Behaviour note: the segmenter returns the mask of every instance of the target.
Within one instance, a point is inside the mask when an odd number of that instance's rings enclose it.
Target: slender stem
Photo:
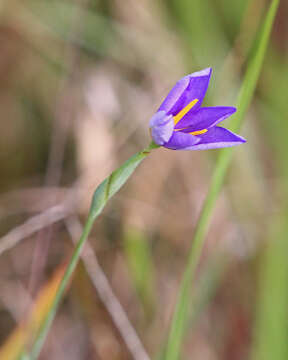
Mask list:
[[[93,196],[92,202],[87,221],[84,226],[83,232],[76,246],[70,261],[67,267],[55,296],[53,302],[34,343],[30,355],[30,360],[36,360],[40,353],[61,301],[65,291],[79,260],[82,249],[89,235],[95,220],[101,213],[108,201],[126,182],[141,162],[145,158],[150,154],[151,150],[159,147],[153,141],[147,148],[135,154],[116,170],[98,186]]]
[[[40,331],[40,335],[35,343],[30,356],[31,360],[37,359],[40,352],[45,341],[47,335],[57,311],[60,302],[62,298],[72,274],[77,266],[81,251],[90,232],[94,222],[93,216],[89,215],[83,230],[83,232],[76,246],[70,261],[64,274],[54,299],[53,304],[48,314]]]

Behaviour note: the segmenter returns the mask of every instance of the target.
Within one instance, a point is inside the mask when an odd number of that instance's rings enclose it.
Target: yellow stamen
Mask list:
[[[198,99],[195,99],[192,101],[187,105],[175,116],[174,117],[174,123],[175,125],[187,114],[198,101]]]
[[[197,135],[206,133],[208,130],[206,129],[204,129],[202,130],[195,131],[193,132],[188,133],[192,135]]]

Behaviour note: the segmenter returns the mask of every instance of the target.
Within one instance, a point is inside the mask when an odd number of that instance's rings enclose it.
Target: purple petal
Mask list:
[[[172,136],[168,142],[163,145],[165,147],[174,150],[191,150],[200,140],[199,138],[190,134],[186,134],[181,132],[174,132]]]
[[[193,112],[198,109],[201,105],[205,96],[209,83],[212,71],[211,67],[188,75],[189,79],[189,84],[178,99],[174,105],[169,111],[169,114],[172,114],[174,116],[193,100],[198,98],[198,101],[189,112]]]
[[[214,126],[218,123],[222,121],[234,113],[237,109],[234,107],[203,107],[196,111],[189,112],[179,121],[175,127],[175,129],[179,129],[185,128],[185,130],[183,129],[183,132],[191,132],[204,129],[207,129]]]
[[[160,106],[158,110],[159,111],[165,111],[167,114],[179,99],[188,86],[190,82],[190,76],[188,75],[179,80],[170,91]]]
[[[205,134],[197,135],[200,140],[196,145],[191,148],[191,150],[204,150],[218,148],[229,147],[241,144],[247,142],[244,138],[224,128],[215,126],[209,129]]]
[[[156,144],[161,145],[162,145],[170,139],[172,135],[174,128],[174,121],[172,116],[171,115],[167,115],[165,111],[158,111],[158,112],[154,114],[150,121],[151,134],[153,139]]]

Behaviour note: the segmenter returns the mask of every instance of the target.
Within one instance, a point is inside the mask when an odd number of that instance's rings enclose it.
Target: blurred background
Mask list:
[[[209,66],[214,69],[205,105],[234,105],[253,42],[270,1],[262,0],[124,0],[12,0],[1,0],[0,5],[0,235],[0,339],[2,344],[25,317],[35,296],[59,266],[69,259],[88,212],[93,189],[115,168],[150,142],[148,127],[149,120],[169,90],[180,77]],[[288,241],[287,235],[288,121],[287,81],[288,77],[288,2],[283,0],[278,13],[256,93],[242,132],[248,143],[236,148],[230,170],[213,216],[192,297],[191,323],[183,346],[182,359],[221,360],[251,358],[256,347],[278,348],[273,359],[287,359]],[[144,348],[155,358],[160,355],[166,339],[179,285],[193,236],[193,231],[210,182],[217,151],[197,152],[177,152],[159,149],[145,160],[119,194],[115,196],[96,223],[83,259],[77,270],[41,355],[41,359],[144,359]],[[129,318],[131,329],[121,322],[122,310]],[[140,342],[133,353],[131,346],[137,337]]]

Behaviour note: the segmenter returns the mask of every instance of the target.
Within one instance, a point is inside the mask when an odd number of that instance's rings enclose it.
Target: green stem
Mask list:
[[[41,335],[40,336],[39,341],[36,341],[31,353],[31,359],[37,359],[45,340],[46,336],[47,335],[52,323],[57,311],[58,307],[66,288],[69,281],[78,263],[81,251],[86,240],[90,232],[94,222],[94,219],[90,216],[89,216],[85,225],[80,239],[76,246],[75,250],[68,265],[58,289],[51,308],[44,322],[43,326],[40,331]]]
[[[145,149],[135,154],[116,170],[98,186],[94,193],[91,206],[88,217],[84,227],[83,232],[76,246],[70,261],[67,267],[60,284],[50,309],[43,323],[31,350],[30,356],[30,360],[34,360],[38,358],[48,333],[56,314],[58,308],[68,284],[79,261],[80,255],[84,245],[89,235],[95,220],[101,213],[108,201],[126,182],[141,162],[145,158],[150,154],[151,150],[159,147],[153,142]]]

